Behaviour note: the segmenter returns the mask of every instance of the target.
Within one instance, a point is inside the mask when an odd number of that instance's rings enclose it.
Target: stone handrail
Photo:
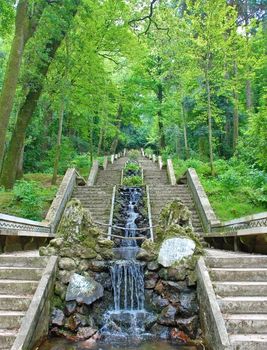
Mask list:
[[[108,165],[108,158],[109,157],[105,156],[103,162],[103,169],[106,170]]]
[[[167,171],[169,179],[170,182],[172,186],[176,185],[177,181],[176,180],[175,174],[172,161],[171,159],[167,159]]]
[[[51,232],[55,232],[67,203],[71,198],[78,174],[75,168],[69,168],[66,172],[55,197],[52,203],[46,216],[45,221],[48,222],[51,227]]]
[[[117,186],[116,185],[113,187],[112,198],[111,204],[110,217],[109,222],[108,235],[109,239],[111,239],[112,229],[113,218],[114,212],[115,199],[116,195],[116,190]]]
[[[95,182],[98,172],[99,167],[99,163],[98,160],[94,160],[91,168],[87,183],[88,186],[93,186]]]
[[[204,189],[200,181],[196,171],[194,168],[189,168],[186,173],[187,181],[190,190],[195,204],[198,212],[201,218],[203,226],[206,232],[211,232],[212,226],[220,225],[220,221],[217,218],[212,208],[208,198]]]
[[[163,167],[163,163],[162,158],[161,156],[158,156],[158,162],[159,168],[161,171]]]
[[[220,310],[209,274],[203,256],[198,261],[196,269],[198,285],[197,283],[198,296],[200,304],[200,312],[202,316],[202,323],[204,330],[205,337],[210,348],[213,348],[217,350],[228,350],[232,349],[228,335],[224,319]]]
[[[147,200],[147,206],[148,216],[150,231],[150,238],[153,242],[154,241],[154,237],[152,221],[152,215],[151,211],[150,196],[149,187],[147,184],[146,188]]]
[[[228,233],[226,234],[242,232],[245,234],[247,229],[248,230],[252,232],[259,232],[260,234],[260,228],[267,228],[267,212],[263,212],[261,213],[255,214],[238,218],[236,219],[231,220],[222,222],[218,225],[212,225],[211,228],[212,233]],[[266,230],[262,230],[263,233],[266,233]]]
[[[18,231],[16,230],[25,231],[30,231],[44,233],[49,233],[51,232],[51,228],[49,224],[47,223],[30,220],[14,216],[3,214],[0,213],[0,231],[5,230]]]

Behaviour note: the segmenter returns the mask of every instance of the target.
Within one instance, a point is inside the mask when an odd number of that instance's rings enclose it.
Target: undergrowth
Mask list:
[[[234,158],[227,161],[222,159],[214,161],[215,171],[215,176],[211,177],[209,164],[196,159],[183,160],[174,158],[173,163],[177,179],[183,175],[189,167],[195,168],[203,186],[209,198],[211,204],[218,218],[222,220],[228,220],[239,217],[265,211],[267,210],[267,174],[259,169],[250,167],[246,164]]]

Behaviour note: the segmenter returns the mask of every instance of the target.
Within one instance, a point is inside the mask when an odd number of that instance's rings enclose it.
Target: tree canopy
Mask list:
[[[175,154],[182,159],[193,157],[210,162],[211,174],[215,173],[213,162],[218,158],[228,159],[235,156],[260,169],[267,170],[266,51],[266,10],[264,1],[246,0],[80,0],[0,0],[0,123],[1,127],[0,142],[1,185],[10,189],[25,171],[54,173],[54,183],[58,173],[63,173],[74,158],[86,152],[92,158],[118,151],[125,147],[135,148],[146,147],[152,148],[156,153]]]

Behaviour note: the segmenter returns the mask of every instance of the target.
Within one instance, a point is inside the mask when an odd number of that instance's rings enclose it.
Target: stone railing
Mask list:
[[[255,214],[219,223],[221,225],[213,225],[211,228],[212,235],[220,236],[224,234],[228,236],[235,235],[239,235],[248,233],[253,234],[267,233],[267,212],[263,212],[261,213]]]
[[[207,196],[207,195],[202,185],[195,169],[193,168],[189,168],[186,173],[187,183],[191,193],[197,210],[202,222],[204,228],[206,232],[211,232],[213,226],[220,225],[221,223],[217,218]]]
[[[57,227],[60,221],[66,205],[68,201],[69,201],[71,197],[78,178],[80,179],[80,175],[77,172],[75,168],[69,168],[66,172],[62,181],[55,197],[52,203],[46,216],[45,221],[49,224],[51,228],[51,232],[56,232]],[[82,184],[85,184],[84,179]]]
[[[51,231],[50,225],[47,223],[34,221],[14,216],[3,214],[0,213],[0,233],[9,229],[10,233],[18,231],[30,231],[42,233],[50,233]]]

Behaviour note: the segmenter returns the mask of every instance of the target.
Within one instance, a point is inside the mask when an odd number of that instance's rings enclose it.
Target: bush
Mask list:
[[[123,180],[123,185],[126,186],[133,187],[138,186],[136,187],[142,186],[142,177],[140,176],[130,176],[128,177],[124,177]]]
[[[40,220],[42,216],[42,202],[41,189],[37,183],[33,181],[29,181],[21,180],[22,181],[17,181],[15,185],[13,190],[14,196],[13,200],[20,203],[20,214],[22,217],[29,218],[33,220]]]
[[[128,156],[130,160],[137,160],[140,155],[140,151],[138,150],[131,150],[128,152]]]

